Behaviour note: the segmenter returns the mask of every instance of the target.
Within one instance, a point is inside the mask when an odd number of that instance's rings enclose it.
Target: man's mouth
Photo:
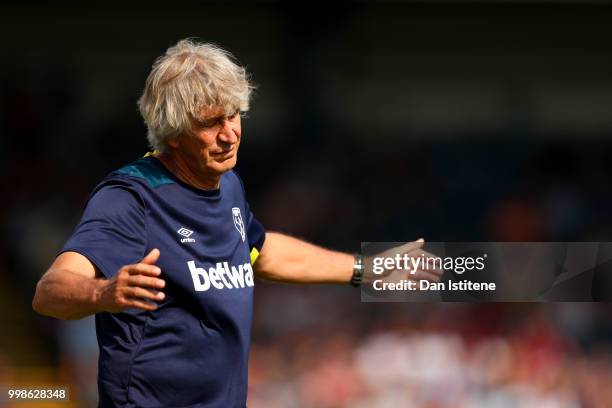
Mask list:
[[[214,159],[224,161],[231,158],[233,155],[233,149],[227,149],[229,150],[224,150],[219,152],[213,153],[211,153],[211,155]]]
[[[212,155],[217,156],[221,156],[226,155],[232,152],[233,149],[229,148],[231,149],[224,150],[217,152],[212,153]]]

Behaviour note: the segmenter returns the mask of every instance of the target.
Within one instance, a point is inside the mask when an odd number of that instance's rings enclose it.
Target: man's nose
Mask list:
[[[236,143],[238,138],[235,131],[232,126],[231,122],[228,119],[222,120],[221,125],[222,125],[219,131],[219,135],[220,140],[226,143],[230,143],[231,144]]]

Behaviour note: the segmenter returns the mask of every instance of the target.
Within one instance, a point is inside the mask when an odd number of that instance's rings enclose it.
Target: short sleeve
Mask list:
[[[265,239],[265,230],[262,224],[255,217],[250,209],[248,202],[246,204],[246,214],[247,219],[246,224],[247,236],[249,244],[249,247],[251,250],[256,249],[258,253],[263,246]]]
[[[246,194],[243,181],[235,171],[233,173],[239,181],[244,198],[246,214],[246,227],[247,237],[251,254],[251,262],[254,263],[258,256],[263,246],[265,239],[265,230],[262,224],[255,217],[251,210],[248,202],[246,199]]]
[[[144,205],[138,193],[126,186],[120,185],[106,185],[96,190],[89,200],[80,222],[60,252],[72,251],[80,253],[96,265],[105,277],[109,278],[116,274],[119,268],[125,265],[138,262],[144,256],[147,244],[145,214]]]

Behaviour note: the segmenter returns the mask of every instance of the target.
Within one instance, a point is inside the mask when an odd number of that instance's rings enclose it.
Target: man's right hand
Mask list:
[[[159,290],[165,287],[165,281],[159,278],[162,269],[155,265],[160,255],[159,249],[152,249],[139,263],[123,266],[113,278],[106,280],[97,293],[97,302],[101,310],[113,313],[117,313],[132,308],[137,308],[148,311],[152,311],[157,309],[157,302],[161,301],[165,298],[165,294]]]

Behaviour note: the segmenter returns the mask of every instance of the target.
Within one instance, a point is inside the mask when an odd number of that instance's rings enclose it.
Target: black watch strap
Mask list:
[[[364,269],[362,256],[358,254],[354,257],[355,259],[352,277],[350,281],[350,284],[355,287],[360,287],[362,283],[363,279],[363,269]]]

